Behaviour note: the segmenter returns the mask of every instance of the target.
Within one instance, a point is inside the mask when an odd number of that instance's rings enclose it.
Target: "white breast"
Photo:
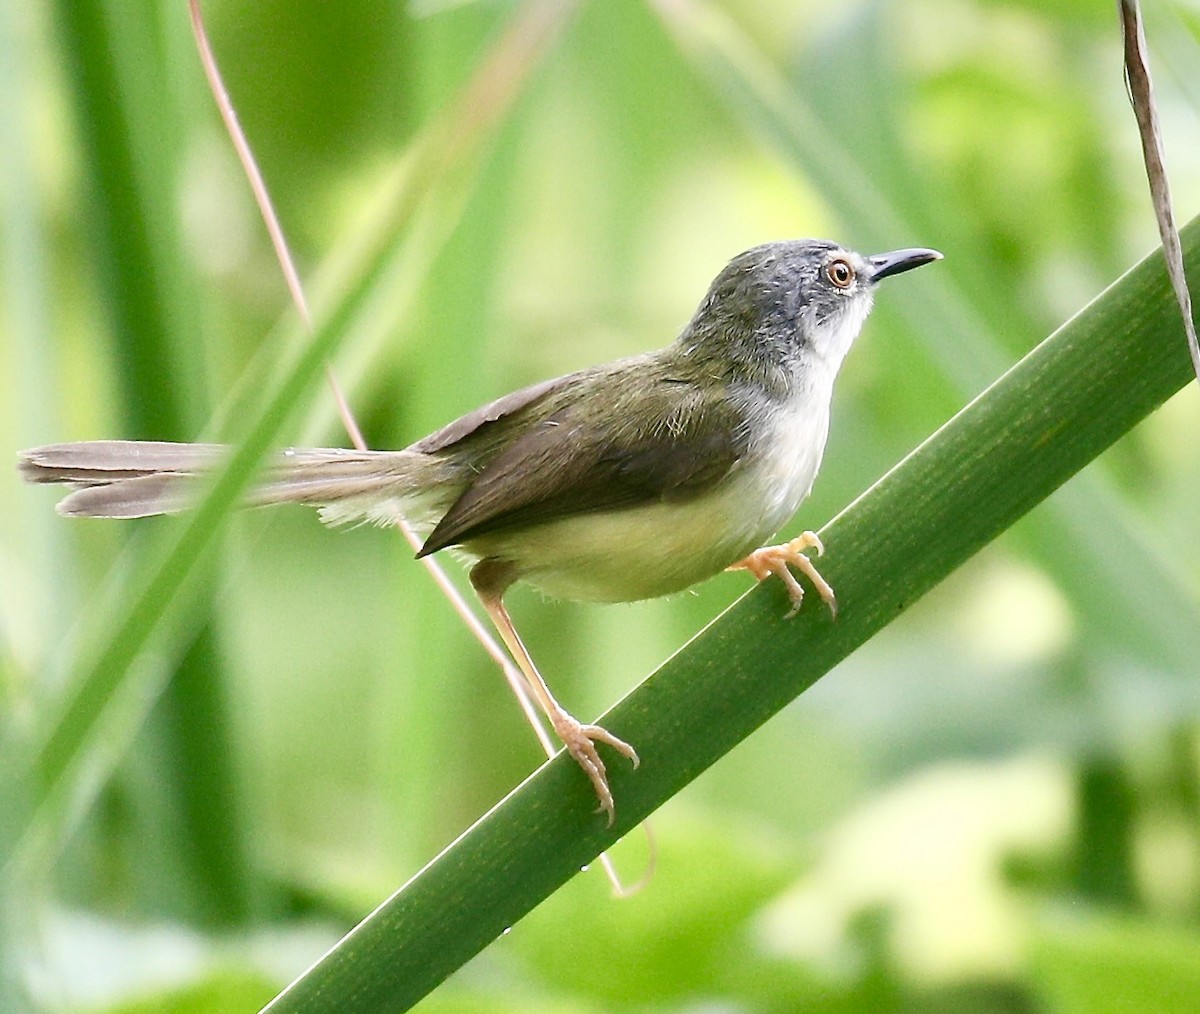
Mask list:
[[[772,431],[764,435],[753,450],[759,464],[749,469],[744,482],[746,496],[761,504],[761,520],[764,538],[774,534],[796,511],[811,489],[819,469],[827,437],[829,417],[827,400],[804,398],[779,415]]]

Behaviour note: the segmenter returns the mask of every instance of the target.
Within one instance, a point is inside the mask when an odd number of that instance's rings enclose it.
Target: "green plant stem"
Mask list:
[[[821,570],[837,590],[842,611],[833,622],[813,595],[793,621],[783,619],[787,600],[781,586],[769,583],[740,600],[602,719],[606,728],[637,746],[643,762],[636,772],[614,761],[610,770],[618,816],[613,829],[593,812],[595,800],[575,764],[563,755],[546,764],[383,904],[267,1007],[272,1013],[406,1010],[577,872],[995,537],[1046,497],[1190,380],[1189,359],[1161,257],[1157,250],[1022,360],[832,521],[822,533],[829,549]],[[1200,258],[1199,219],[1183,232],[1184,251],[1194,275]],[[586,951],[586,924],[576,925],[581,955]]]

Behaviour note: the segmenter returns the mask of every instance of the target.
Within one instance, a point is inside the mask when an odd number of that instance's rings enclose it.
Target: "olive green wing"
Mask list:
[[[695,385],[662,380],[646,385],[626,385],[627,391],[609,389],[603,404],[589,397],[589,385],[582,385],[570,403],[530,426],[482,467],[431,533],[420,555],[507,529],[523,528],[574,515],[614,510],[663,501],[687,499],[715,486],[745,453],[748,439],[743,410],[722,393],[700,393]]]

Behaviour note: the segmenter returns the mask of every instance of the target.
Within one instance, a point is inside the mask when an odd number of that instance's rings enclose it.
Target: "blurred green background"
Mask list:
[[[771,1011],[1190,1011],[1200,986],[1200,537],[1200,401],[1191,387],[665,807],[654,819],[658,871],[641,895],[614,902],[597,867],[580,876],[421,1004],[428,1012]],[[818,527],[1156,242],[1111,4],[935,1],[820,3],[793,0],[591,0],[517,62],[530,75],[481,150],[450,173],[406,177],[418,211],[404,223],[396,275],[346,337],[336,366],[372,447],[399,447],[484,400],[538,379],[669,342],[729,256],[770,238],[817,234],[867,251],[924,244],[944,251],[946,288],[976,326],[935,334],[884,294],[840,381],[823,473],[793,527]],[[542,754],[502,682],[392,531],[325,531],[310,511],[237,514],[162,636],[136,663],[125,708],[89,749],[72,803],[5,873],[0,931],[4,1011],[254,1011],[538,764]],[[5,449],[104,436],[192,439],[215,433],[253,397],[293,310],[198,65],[183,3],[0,5],[0,429]],[[514,20],[571,3],[210,0],[204,6],[218,59],[306,279],[337,280],[413,143],[447,120],[474,129],[451,102]],[[18,741],[46,717],[147,546],[178,519],[123,525],[58,520],[50,490],[25,488],[0,469],[0,670],[5,730]],[[582,719],[600,713],[747,587],[744,575],[726,575],[675,599],[613,608],[551,603],[517,589],[509,602],[559,698]],[[1147,26],[1180,221],[1200,208],[1200,6],[1153,4]],[[327,389],[313,389],[282,436],[286,443],[345,443]],[[21,798],[39,794],[16,767],[0,800],[0,836],[20,836]],[[612,853],[629,881],[645,869],[646,839],[633,834]]]

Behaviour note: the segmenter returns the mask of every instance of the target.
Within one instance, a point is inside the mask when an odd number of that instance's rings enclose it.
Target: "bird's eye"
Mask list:
[[[853,268],[847,260],[839,258],[830,263],[826,268],[826,276],[832,284],[839,288],[845,289],[850,287],[855,279],[855,273]]]

